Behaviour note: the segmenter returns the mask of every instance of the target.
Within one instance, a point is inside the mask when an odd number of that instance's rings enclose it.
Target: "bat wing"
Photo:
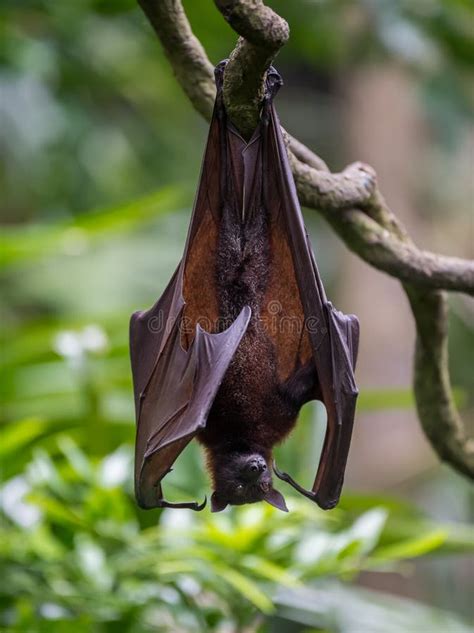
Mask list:
[[[355,382],[354,373],[359,341],[359,323],[356,315],[346,315],[335,309],[329,301],[325,306],[329,328],[327,340],[319,351],[330,362],[332,381],[323,391],[323,398],[328,414],[327,429],[318,470],[313,489],[317,494],[319,503],[324,507],[331,508],[337,504],[341,492],[352,433],[358,390]]]
[[[211,334],[202,329],[200,325],[196,326],[192,342],[187,350],[182,348],[180,326],[182,319],[177,318],[155,365],[145,389],[140,395],[138,415],[135,462],[135,476],[136,496],[140,506],[146,508],[159,506],[162,496],[160,482],[167,473],[178,456],[199,430],[205,427],[207,416],[223,377],[246,329],[250,318],[250,308],[245,307],[229,329],[217,334]]]
[[[296,484],[297,488],[325,509],[336,506],[340,496],[351,438],[357,397],[358,393],[354,376],[359,340],[359,324],[356,316],[338,312],[327,299],[305,227],[278,117],[273,106],[270,94],[267,129],[262,134],[264,172],[266,179],[264,186],[266,203],[271,212],[271,237],[275,263],[272,267],[272,280],[268,289],[268,309],[277,320],[269,314],[270,331],[277,349],[280,377],[284,380],[312,357],[315,363],[319,385],[317,391],[327,410],[327,429],[317,474],[311,492],[306,491]],[[281,80],[275,71],[270,71],[267,80],[270,93],[278,90]],[[272,304],[272,297],[278,297],[277,305]],[[286,474],[287,481],[295,482]]]
[[[182,310],[184,303],[181,291],[181,263],[171,279],[162,296],[149,310],[136,312],[131,317],[129,334],[131,363],[134,392],[136,415],[138,420],[139,408],[141,399],[152,373],[160,352],[167,339],[169,325],[175,322]]]
[[[229,328],[219,333],[219,315],[215,279],[216,256],[221,207],[221,131],[216,108],[211,123],[183,258],[162,296],[150,310],[136,313],[132,316],[130,328],[130,345],[136,409],[137,429],[135,459],[135,489],[138,502],[144,508],[164,506],[160,483],[180,453],[205,424],[209,410],[231,360],[246,329],[251,315],[250,307],[245,307]],[[222,80],[223,64],[216,69],[217,82]]]
[[[214,115],[210,128],[201,171],[201,175],[188,233],[184,254],[182,259],[161,297],[149,310],[133,313],[130,325],[130,350],[136,411],[136,415],[138,419],[140,397],[149,381],[157,360],[173,329],[176,321],[182,323],[180,329],[180,338],[182,346],[187,349],[190,345],[198,324],[211,332],[218,318],[218,312],[215,288],[214,273],[218,218],[220,213],[219,204],[219,134],[218,123]]]

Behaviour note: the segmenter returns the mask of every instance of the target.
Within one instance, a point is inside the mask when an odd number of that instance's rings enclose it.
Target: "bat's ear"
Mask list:
[[[273,506],[285,512],[288,512],[288,508],[287,508],[285,500],[283,496],[280,492],[273,488],[265,495],[264,500]]]
[[[222,511],[227,507],[228,503],[221,498],[216,491],[214,491],[211,496],[211,512],[218,512]]]

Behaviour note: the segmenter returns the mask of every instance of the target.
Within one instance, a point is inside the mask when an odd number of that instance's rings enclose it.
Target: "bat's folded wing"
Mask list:
[[[182,296],[182,265],[180,263],[162,295],[154,305],[148,310],[135,312],[132,316],[130,322],[130,353],[136,413],[136,417],[138,421],[141,396],[149,381],[160,353],[172,326],[175,322],[183,308],[184,302]]]
[[[135,489],[138,502],[144,508],[158,507],[162,498],[160,482],[169,471],[176,458],[196,434],[205,427],[208,414],[226,371],[247,328],[251,313],[250,307],[245,307],[231,326],[221,333],[213,334],[207,332],[197,325],[192,343],[186,351],[181,347],[181,331],[184,321],[178,316],[157,359],[150,377],[139,397],[135,463]]]
[[[330,301],[325,304],[327,312],[329,328],[329,333],[331,341],[332,364],[334,369],[333,384],[336,393],[346,395],[358,393],[354,375],[355,366],[358,352],[359,340],[359,321],[355,315],[347,315],[335,308]]]
[[[357,394],[354,372],[358,349],[359,333],[359,323],[355,315],[346,315],[334,308],[327,298],[305,227],[278,117],[272,104],[269,111],[270,121],[267,148],[268,153],[267,162],[271,175],[273,171],[272,189],[280,194],[276,201],[270,189],[266,198],[272,201],[272,209],[280,209],[273,224],[275,236],[279,231],[285,236],[292,261],[285,264],[286,269],[293,267],[305,328],[301,343],[302,350],[298,356],[306,360],[308,343],[317,370],[320,398],[324,403],[327,413],[327,428],[318,470],[311,491],[306,490],[297,484],[288,474],[275,472],[299,491],[317,502],[322,508],[329,509],[337,504],[341,491],[352,432]],[[278,77],[273,70],[268,76],[266,84],[278,86]],[[290,294],[286,291],[285,304],[290,305]]]
[[[358,390],[355,382],[354,373],[358,350],[359,338],[359,323],[356,315],[346,315],[334,308],[328,301],[325,305],[328,327],[328,340],[324,347],[331,356],[330,371],[332,382],[330,391],[331,397],[325,401],[328,414],[328,426],[320,460],[320,464],[314,487],[319,505],[327,509],[335,506],[339,499],[343,483],[346,464],[350,446]]]

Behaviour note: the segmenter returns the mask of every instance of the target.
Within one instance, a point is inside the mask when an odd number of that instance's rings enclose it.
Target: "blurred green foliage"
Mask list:
[[[290,499],[290,515],[281,515],[269,507],[242,508],[219,516],[181,512],[141,512],[134,504],[132,490],[133,411],[127,342],[128,314],[154,300],[177,264],[184,241],[206,128],[184,99],[149,28],[132,0],[57,2],[50,0],[4,1],[0,9],[0,107],[3,161],[0,171],[3,225],[0,240],[0,277],[3,332],[0,377],[2,398],[0,458],[2,472],[0,626],[12,632],[167,631],[299,631],[305,628],[352,633],[377,633],[395,610],[415,614],[421,630],[436,631],[433,617],[448,631],[466,630],[455,618],[424,607],[391,602],[340,584],[355,579],[361,571],[409,571],[411,558],[472,553],[472,532],[462,524],[435,522],[408,504],[382,496],[345,494],[338,509],[325,515],[304,500]],[[303,73],[305,82],[314,81],[322,94],[333,80],[365,64],[389,62],[406,64],[417,77],[432,114],[450,143],[470,112],[472,95],[465,78],[473,64],[472,3],[465,0],[424,0],[420,2],[306,0],[272,4],[289,20],[293,38],[277,60],[290,81]],[[295,435],[279,452],[279,461],[303,481],[312,476],[325,425],[320,407],[306,407]],[[213,62],[227,56],[236,39],[212,4],[186,1],[186,9]],[[202,496],[208,487],[199,450],[191,445],[165,485],[171,497],[187,499]],[[363,391],[358,412],[413,407],[412,394],[406,390]],[[472,330],[454,325],[456,383],[467,389],[465,353]],[[357,619],[362,611],[375,614],[371,620]],[[345,620],[336,612],[343,601]]]
[[[189,631],[238,630],[255,622],[256,614],[273,615],[278,607],[273,600],[275,586],[280,587],[281,602],[296,609],[310,582],[326,577],[349,579],[364,569],[390,570],[402,558],[412,558],[436,551],[474,551],[474,537],[467,528],[432,523],[405,504],[385,500],[364,511],[354,511],[349,497],[337,511],[326,514],[303,500],[291,499],[289,515],[284,515],[267,506],[248,507],[217,516],[197,515],[184,511],[164,511],[155,526],[159,513],[143,513],[133,504],[130,476],[132,460],[131,450],[123,446],[101,460],[91,460],[67,434],[57,438],[58,453],[54,461],[45,449],[35,448],[33,457],[21,475],[12,478],[4,488],[3,508],[5,519],[1,528],[2,584],[0,602],[3,608],[2,624],[14,631],[64,631],[74,624],[74,631],[109,631],[114,624],[122,631]],[[420,623],[431,621],[431,611],[418,606]],[[320,605],[313,623],[324,622],[328,612]]]
[[[92,0],[60,3],[49,0],[4,1],[0,10],[0,53],[2,93],[1,105],[3,146],[9,156],[0,173],[0,186],[6,197],[3,213],[10,223],[39,217],[64,218],[90,207],[124,201],[171,182],[194,180],[206,128],[182,96],[163,55],[134,0],[115,2]],[[466,76],[474,61],[474,43],[472,35],[473,5],[469,0],[338,0],[302,0],[294,3],[275,1],[272,5],[286,17],[291,27],[291,44],[282,50],[277,61],[286,75],[286,69],[306,70],[305,82],[315,82],[323,90],[329,79],[349,73],[355,67],[388,59],[410,66],[431,98],[430,105],[437,129],[454,131],[456,119],[472,110],[472,90]],[[202,40],[213,64],[228,56],[236,37],[211,3],[186,1],[185,5],[195,32]]]

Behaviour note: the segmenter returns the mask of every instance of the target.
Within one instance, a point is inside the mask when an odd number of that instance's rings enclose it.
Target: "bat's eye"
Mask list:
[[[244,488],[245,487],[241,484],[238,484],[235,489],[238,494],[241,494],[243,492]]]

